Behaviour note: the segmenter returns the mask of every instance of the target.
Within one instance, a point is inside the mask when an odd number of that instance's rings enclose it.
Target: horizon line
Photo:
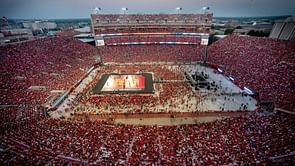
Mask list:
[[[72,19],[91,19],[91,15],[89,15],[89,18],[87,17],[76,17],[68,18],[70,17],[66,18],[8,18],[5,16],[7,19],[8,20],[64,20],[68,19],[68,20]],[[214,16],[213,14],[213,18],[257,18],[274,17],[291,17],[295,15],[286,14],[288,15],[276,15],[260,16]],[[142,14],[157,14],[155,13],[139,13]],[[192,13],[180,13],[183,14],[194,14]],[[102,13],[105,14],[112,14],[110,13]],[[166,14],[164,13],[158,13],[161,14]],[[201,13],[195,13],[198,14],[203,14]],[[127,13],[126,15],[128,15]]]

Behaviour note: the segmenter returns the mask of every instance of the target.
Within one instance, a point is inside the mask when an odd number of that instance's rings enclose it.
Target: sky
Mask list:
[[[182,13],[201,13],[204,6],[208,6],[215,17],[245,17],[268,16],[291,15],[295,15],[295,0],[0,0],[0,17],[4,16],[10,19],[52,19],[75,18],[90,18],[90,15],[95,7],[100,7],[102,13],[123,13],[120,8],[127,7],[128,9],[128,13],[178,13],[175,9],[177,7],[182,7]]]

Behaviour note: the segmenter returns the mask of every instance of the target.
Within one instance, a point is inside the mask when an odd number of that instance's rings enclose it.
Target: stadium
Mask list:
[[[295,85],[295,42],[275,39],[234,35],[230,35],[213,43],[209,43],[210,28],[212,23],[213,13],[194,14],[103,14],[91,14],[91,22],[96,46],[89,45],[71,37],[49,37],[0,47],[0,68],[1,72],[0,91],[0,127],[1,131],[0,162],[4,165],[293,165],[295,160]]]

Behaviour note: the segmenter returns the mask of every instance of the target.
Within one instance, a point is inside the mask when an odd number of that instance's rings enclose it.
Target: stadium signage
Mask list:
[[[209,36],[207,33],[206,35],[202,35],[201,38],[201,45],[208,45],[209,40]]]

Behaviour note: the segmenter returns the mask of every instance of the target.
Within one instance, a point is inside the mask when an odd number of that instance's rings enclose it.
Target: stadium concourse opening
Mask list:
[[[121,93],[119,94],[125,93],[129,94],[130,93],[153,93],[154,88],[153,87],[152,73],[130,74],[124,74],[112,73],[110,74],[104,74],[93,89],[93,94],[104,94],[108,93],[110,94],[114,94]]]

